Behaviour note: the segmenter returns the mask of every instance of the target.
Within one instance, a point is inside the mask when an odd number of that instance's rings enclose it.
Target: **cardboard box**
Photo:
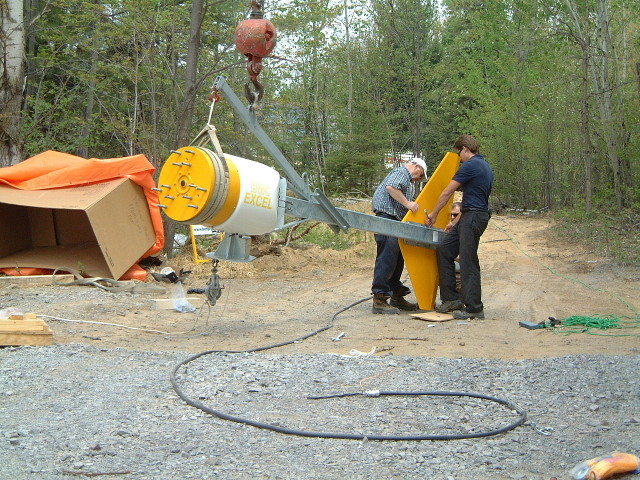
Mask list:
[[[141,187],[128,179],[122,178],[98,184],[59,189],[26,191],[0,184],[0,267],[21,268],[31,267],[53,269],[64,267],[76,269],[85,275],[118,279],[150,249],[156,240],[146,198]]]

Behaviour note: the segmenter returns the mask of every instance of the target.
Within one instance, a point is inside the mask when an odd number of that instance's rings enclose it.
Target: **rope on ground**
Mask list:
[[[37,317],[56,321],[71,323],[90,324],[105,326],[109,326],[132,330],[165,335],[183,335],[189,333],[194,330],[197,323],[198,317],[194,322],[194,326],[188,330],[181,332],[169,332],[158,330],[139,327],[134,327],[116,323],[85,320],[80,320],[70,319],[48,315],[38,314]]]
[[[53,271],[53,283],[59,286],[88,285],[96,287],[112,293],[127,292],[133,293],[160,294],[166,293],[166,289],[158,285],[150,285],[142,283],[138,283],[132,280],[120,281],[108,278],[96,277],[83,277],[77,270],[66,267],[59,267]],[[58,272],[67,272],[73,275],[76,279],[68,282],[61,282],[55,277]]]
[[[559,324],[553,327],[554,334],[567,335],[575,333],[586,333],[594,335],[609,336],[638,336],[639,334],[599,333],[592,330],[631,329],[640,327],[640,321],[637,319],[625,319],[625,317],[614,315],[605,315],[583,316],[575,315],[560,320]]]

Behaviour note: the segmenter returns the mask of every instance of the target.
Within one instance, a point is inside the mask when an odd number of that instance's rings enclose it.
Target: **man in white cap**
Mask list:
[[[400,280],[404,265],[404,260],[396,237],[379,234],[375,234],[377,250],[372,286],[373,302],[372,312],[378,314],[398,314],[399,310],[414,311],[418,308],[417,304],[406,301],[404,297],[410,293],[409,288],[403,285]],[[416,212],[420,206],[414,201],[419,191],[414,184],[426,180],[426,163],[420,158],[414,157],[405,164],[392,170],[377,188],[373,197],[373,211],[376,216],[400,221],[409,210]]]

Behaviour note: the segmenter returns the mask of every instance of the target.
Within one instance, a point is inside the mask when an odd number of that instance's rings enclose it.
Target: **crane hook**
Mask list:
[[[264,92],[264,88],[258,80],[258,76],[263,68],[262,59],[270,54],[275,47],[277,37],[275,28],[272,23],[263,18],[262,3],[258,0],[251,0],[252,10],[249,18],[240,22],[235,31],[235,38],[236,46],[241,53],[247,57],[247,69],[250,77],[245,85],[245,95],[253,108],[263,96]]]

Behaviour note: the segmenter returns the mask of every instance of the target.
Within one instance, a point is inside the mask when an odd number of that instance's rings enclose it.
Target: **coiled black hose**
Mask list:
[[[333,322],[339,314],[354,306],[371,299],[371,297],[367,297],[351,304],[335,313],[328,325],[297,339],[247,350],[211,350],[198,353],[189,357],[175,366],[170,375],[170,380],[173,388],[180,398],[193,407],[224,420],[240,423],[285,434],[307,437],[335,439],[395,441],[453,440],[486,437],[500,434],[511,430],[524,423],[527,419],[527,414],[523,409],[509,401],[488,395],[464,392],[436,391],[403,392],[385,391],[380,391],[356,393],[347,393],[332,395],[307,397],[311,400],[357,396],[377,397],[382,396],[445,396],[468,397],[495,402],[515,411],[519,416],[517,420],[503,427],[485,432],[443,435],[374,435],[322,432],[291,429],[228,414],[211,408],[187,396],[178,385],[176,377],[180,368],[199,358],[212,353],[252,353],[295,343],[327,330],[333,326]]]

